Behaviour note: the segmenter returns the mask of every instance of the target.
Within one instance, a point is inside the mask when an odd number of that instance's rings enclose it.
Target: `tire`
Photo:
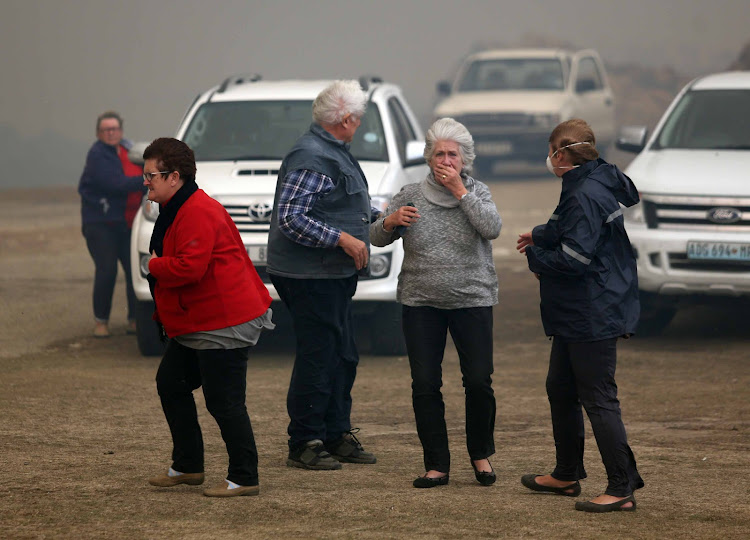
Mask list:
[[[153,302],[143,302],[139,301],[136,306],[136,332],[137,342],[139,350],[143,356],[161,356],[164,352],[166,348],[166,342],[161,341],[157,324],[152,318],[155,307]]]
[[[637,335],[646,336],[653,336],[660,335],[666,328],[675,316],[677,309],[675,301],[664,300],[657,294],[640,291],[639,296],[640,300],[641,312],[637,331]]]
[[[369,354],[384,356],[402,356],[406,355],[406,348],[401,325],[401,304],[395,303],[382,303],[371,317],[369,327]]]

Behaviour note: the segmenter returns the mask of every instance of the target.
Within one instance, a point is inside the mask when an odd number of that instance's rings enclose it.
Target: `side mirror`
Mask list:
[[[436,86],[437,93],[440,95],[446,96],[450,95],[451,91],[451,87],[449,82],[445,81],[439,81]]]
[[[645,146],[648,129],[646,126],[624,126],[618,132],[615,144],[618,149],[628,152],[637,153],[641,151]]]
[[[405,157],[406,165],[413,165],[425,163],[424,157],[425,141],[421,140],[413,140],[415,141],[410,141],[406,144],[405,153]]]
[[[578,79],[576,83],[576,92],[583,93],[592,91],[596,89],[596,83],[594,79],[586,78],[584,79]]]
[[[135,142],[128,152],[128,157],[132,164],[143,166],[144,163],[143,154],[146,148],[149,146],[150,142]]]

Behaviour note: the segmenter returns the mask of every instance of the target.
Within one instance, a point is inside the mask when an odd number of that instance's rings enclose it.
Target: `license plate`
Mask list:
[[[265,264],[267,260],[267,246],[246,246],[247,251],[249,256],[251,260],[254,264]]]
[[[750,261],[750,244],[745,244],[721,242],[708,242],[690,241],[687,245],[687,257],[690,259],[715,260],[725,260]]]
[[[512,154],[513,148],[512,142],[506,141],[499,141],[497,142],[486,142],[476,143],[475,147],[476,153],[485,156],[490,155],[495,156]]]

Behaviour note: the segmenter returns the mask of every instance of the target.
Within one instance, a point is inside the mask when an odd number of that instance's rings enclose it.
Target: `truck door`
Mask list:
[[[614,139],[615,127],[614,104],[612,92],[607,83],[603,68],[597,55],[592,51],[581,51],[574,56],[572,67],[571,77],[577,110],[573,112],[573,117],[578,117],[587,121],[593,129],[598,141],[602,142],[598,145],[603,149]]]

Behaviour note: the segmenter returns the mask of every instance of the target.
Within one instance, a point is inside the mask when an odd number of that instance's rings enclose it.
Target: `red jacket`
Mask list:
[[[158,312],[154,315],[163,325],[168,336],[173,337],[192,332],[214,330],[245,323],[263,314],[271,303],[271,297],[249,258],[236,226],[222,205],[199,189],[183,204],[165,235],[162,256],[149,261],[149,271],[157,280],[154,292]]]

